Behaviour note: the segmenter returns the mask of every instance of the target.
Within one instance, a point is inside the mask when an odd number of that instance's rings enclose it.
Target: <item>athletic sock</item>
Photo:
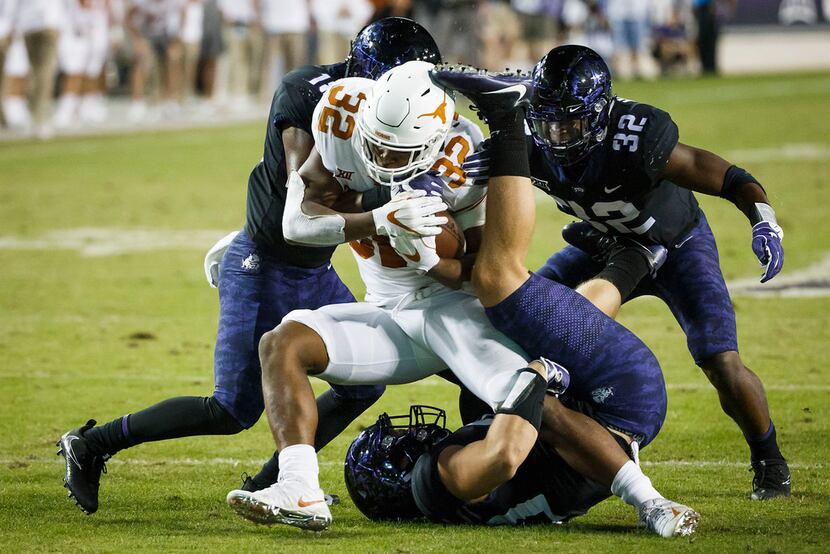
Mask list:
[[[530,177],[529,159],[527,153],[527,138],[525,131],[524,110],[517,109],[502,115],[497,119],[490,119],[488,122],[491,133],[490,140],[490,148],[491,156],[489,168],[489,177],[509,176]]]
[[[340,395],[333,389],[329,389],[317,397],[318,425],[315,437],[315,446],[318,451],[338,436],[359,416],[375,403],[379,399],[384,389],[380,388],[377,392],[366,398],[348,398]]]
[[[653,487],[651,481],[633,461],[627,461],[620,469],[615,476],[611,486],[611,490],[613,494],[621,498],[623,501],[639,510],[640,506],[645,502],[657,498],[663,498],[661,494]]]
[[[763,460],[779,459],[785,460],[779,449],[776,438],[776,431],[773,423],[771,420],[769,427],[766,433],[759,437],[745,437],[751,452],[751,462],[757,462]]]
[[[142,443],[191,436],[236,434],[244,428],[219,403],[214,397],[175,397],[161,402],[136,413],[118,418],[104,425],[93,427],[84,434],[84,438],[89,440],[93,448],[101,453],[112,455],[123,449]]]
[[[297,444],[286,447],[279,452],[280,479],[289,478],[297,478],[313,489],[320,489],[319,480],[319,470],[316,452],[312,445],[304,444]]]
[[[317,397],[318,425],[315,438],[315,448],[319,451],[342,432],[353,421],[367,409],[376,402],[380,395],[370,397],[363,399],[352,399],[339,396],[333,389],[329,389]],[[252,479],[259,487],[264,488],[274,483],[278,480],[280,470],[279,453],[275,452],[273,456],[266,461],[260,470]]]
[[[651,269],[646,255],[632,249],[626,249],[611,256],[606,265],[595,278],[606,280],[614,285],[619,290],[623,303],[629,297],[642,279],[650,273]]]

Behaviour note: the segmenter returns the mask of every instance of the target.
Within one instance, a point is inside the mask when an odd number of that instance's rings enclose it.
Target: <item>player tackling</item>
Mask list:
[[[635,506],[649,529],[666,537],[693,532],[699,516],[688,507],[664,499],[603,426],[637,444],[647,445],[657,434],[665,416],[666,399],[662,375],[654,357],[637,338],[594,308],[586,320],[609,331],[598,338],[627,349],[629,360],[597,371],[608,360],[589,357],[573,339],[594,330],[578,321],[564,322],[548,352],[574,363],[569,384],[567,370],[544,359],[528,364],[525,352],[490,325],[480,302],[468,293],[455,290],[466,277],[462,260],[437,256],[432,238],[388,241],[377,237],[351,244],[367,289],[367,302],[292,312],[260,342],[266,412],[280,452],[280,481],[261,492],[231,491],[226,500],[242,516],[260,523],[282,523],[315,530],[327,529],[332,519],[320,488],[313,439],[318,417],[307,375],[342,384],[404,383],[417,380],[449,367],[460,381],[497,413],[484,438],[469,446],[457,462],[480,496],[508,481],[536,443],[545,392],[550,387],[590,406],[594,419],[564,408],[552,432],[557,438],[557,451]],[[480,135],[462,118],[452,130],[453,98],[427,77],[431,64],[410,62],[385,74],[376,84],[352,78],[336,83],[315,110],[315,142],[319,155],[312,155],[297,176],[292,174],[284,226],[303,230],[285,232],[296,240],[334,240],[339,233],[347,234],[348,219],[320,222],[319,217],[332,217],[317,206],[316,221],[306,211],[308,189],[304,189],[306,179],[336,179],[332,189],[364,190],[378,182],[402,188],[405,198],[414,191],[435,190],[446,201],[461,227],[469,232],[482,227],[483,187],[460,187],[455,179],[423,175],[428,168],[445,168],[462,161],[471,140],[480,142]],[[575,301],[591,306],[577,294],[562,287]],[[388,213],[394,216],[398,195],[392,197]],[[436,158],[442,152],[454,159]]]

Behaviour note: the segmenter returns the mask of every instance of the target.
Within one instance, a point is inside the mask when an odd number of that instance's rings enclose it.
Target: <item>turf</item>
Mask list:
[[[568,525],[510,529],[454,528],[423,524],[374,524],[363,518],[346,498],[340,465],[349,440],[382,410],[404,411],[411,402],[422,402],[449,408],[452,424],[458,423],[453,387],[434,380],[389,390],[380,403],[321,454],[325,488],[344,497],[329,533],[314,535],[287,528],[262,528],[237,519],[224,504],[225,493],[238,485],[241,471],[253,472],[274,448],[265,420],[238,436],[196,438],[144,445],[117,455],[103,479],[100,512],[84,517],[64,495],[61,460],[55,457],[54,441],[63,432],[93,416],[102,422],[173,395],[210,393],[217,310],[217,294],[204,283],[200,262],[210,240],[193,246],[89,256],[39,243],[49,233],[81,228],[163,233],[212,230],[216,238],[243,223],[247,173],[262,153],[262,123],[225,128],[0,145],[0,321],[0,547],[4,551],[155,551],[159,550],[417,552],[665,550],[667,543],[636,529],[634,512],[617,500],[608,501]],[[665,494],[693,505],[703,516],[695,538],[675,541],[670,547],[691,551],[826,552],[830,482],[827,458],[830,376],[827,369],[830,323],[828,298],[738,298],[734,299],[744,360],[764,379],[782,447],[793,468],[793,498],[769,503],[752,503],[746,499],[749,489],[748,454],[737,427],[721,412],[715,392],[689,358],[682,335],[665,306],[654,300],[637,300],[624,308],[621,319],[654,349],[664,368],[669,389],[669,413],[660,437],[642,454],[647,471]],[[680,125],[682,141],[718,152],[749,168],[768,189],[786,232],[786,272],[794,272],[825,256],[828,246],[825,221],[830,192],[823,181],[830,172],[830,73],[787,76],[620,84],[617,93],[666,108]],[[724,273],[729,279],[757,275],[746,219],[722,199],[702,199],[719,242]],[[540,200],[535,243],[528,264],[534,268],[561,245],[558,230],[568,220],[547,200]],[[336,253],[336,268],[357,295],[363,291],[349,252]],[[796,145],[797,155],[787,157],[784,145]],[[799,155],[806,144],[820,155]]]

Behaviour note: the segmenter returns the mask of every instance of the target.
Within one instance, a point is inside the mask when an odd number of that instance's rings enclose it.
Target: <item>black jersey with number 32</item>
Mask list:
[[[262,160],[255,166],[249,177],[247,201],[247,214],[245,230],[251,239],[265,252],[288,264],[303,267],[316,267],[326,263],[330,260],[334,247],[319,248],[286,244],[282,231],[282,219],[285,205],[287,174],[282,132],[283,126],[296,127],[311,135],[312,114],[323,93],[331,83],[345,76],[345,62],[331,65],[303,66],[290,72],[283,79],[273,98],[270,110]]]
[[[672,246],[697,223],[699,210],[697,202],[692,192],[660,177],[679,138],[678,130],[668,113],[649,105],[615,97],[611,104],[608,133],[602,143],[593,149],[586,159],[572,166],[563,167],[548,159],[539,148],[533,147],[531,154],[531,171],[533,184],[554,198],[560,210],[592,223],[599,230],[642,238],[649,242]]]

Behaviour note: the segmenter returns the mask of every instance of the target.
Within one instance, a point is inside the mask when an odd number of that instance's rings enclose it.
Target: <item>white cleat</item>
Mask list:
[[[254,492],[235,490],[229,492],[226,499],[228,504],[238,515],[255,523],[270,525],[275,524],[289,525],[312,531],[324,531],[330,527],[332,520],[331,512],[321,489],[314,489],[300,481],[292,479],[281,480],[265,489]]]
[[[676,536],[689,536],[694,533],[699,523],[700,515],[690,507],[662,498],[658,498],[644,502],[639,511],[641,523],[650,531],[664,538],[670,538]]]

